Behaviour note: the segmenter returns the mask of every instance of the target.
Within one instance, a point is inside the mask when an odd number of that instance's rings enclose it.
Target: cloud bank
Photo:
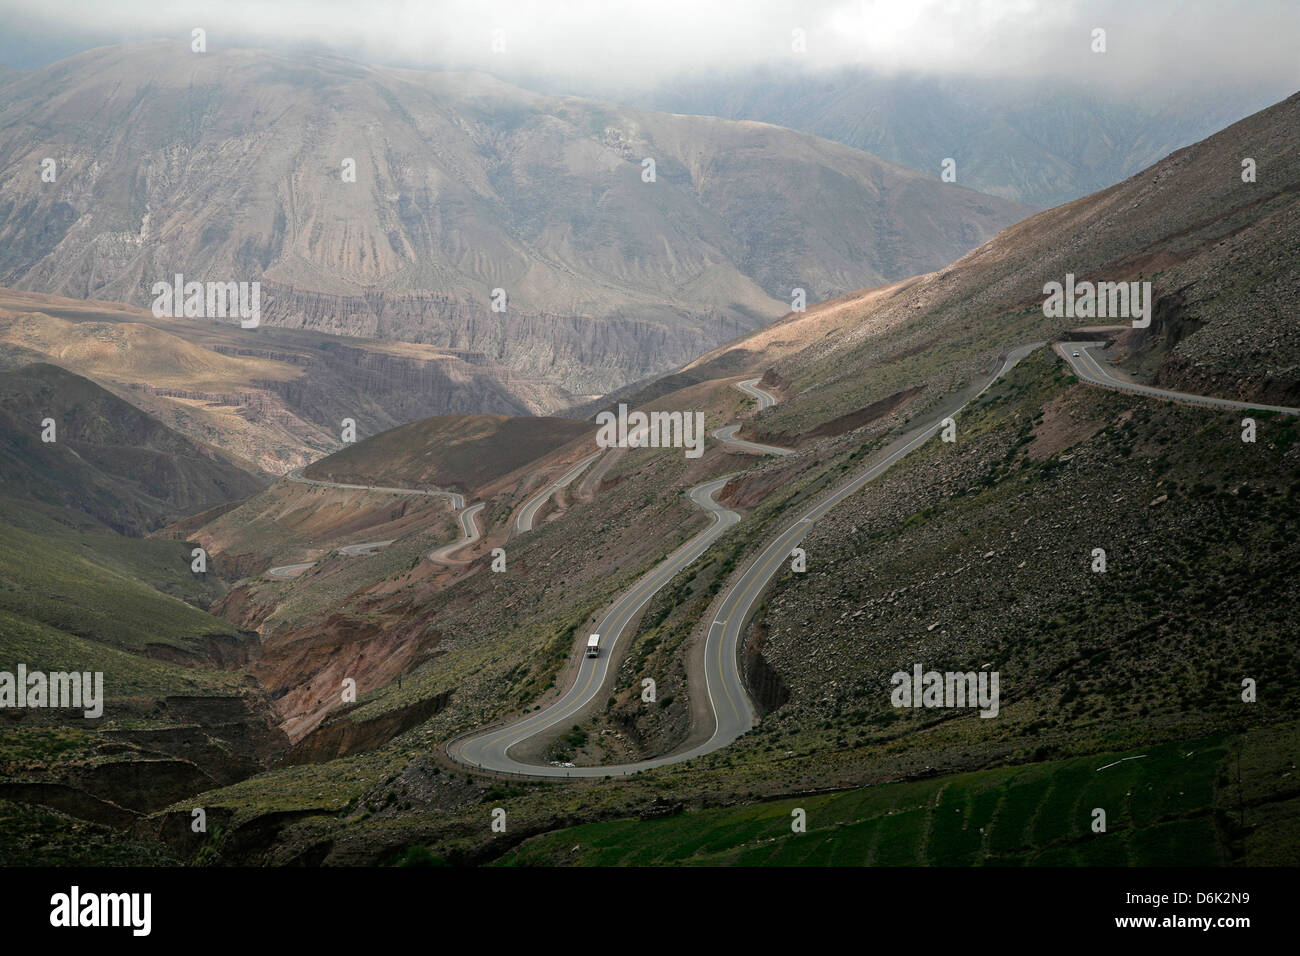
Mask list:
[[[49,59],[95,45],[167,36],[186,39],[195,25],[207,29],[210,51],[224,46],[322,47],[364,61],[426,68],[479,69],[507,76],[536,75],[559,81],[645,88],[697,72],[737,70],[783,64],[815,70],[858,66],[876,71],[992,77],[1073,79],[1088,84],[1156,88],[1210,87],[1227,82],[1300,89],[1300,62],[1294,50],[1300,32],[1300,5],[1293,0],[1143,0],[694,0],[446,0],[422,3],[409,0],[230,0],[160,4],[155,0],[54,0],[34,6],[24,0],[0,0],[0,17],[7,39],[0,56],[13,62],[49,51]],[[1093,53],[1093,30],[1106,30],[1106,53]]]

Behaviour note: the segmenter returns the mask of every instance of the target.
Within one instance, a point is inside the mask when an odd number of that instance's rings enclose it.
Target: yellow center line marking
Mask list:
[[[730,694],[726,678],[726,673],[722,665],[722,647],[725,642],[727,629],[736,611],[746,604],[749,594],[766,573],[771,564],[785,556],[786,546],[782,544],[774,549],[773,554],[758,572],[758,576],[751,581],[742,594],[739,601],[727,615],[723,623],[723,635],[718,644],[718,652],[717,656],[718,668],[723,689],[734,713],[739,713],[734,700]],[[793,529],[797,531],[797,524],[794,528],[789,528],[778,537],[777,542],[783,542]]]

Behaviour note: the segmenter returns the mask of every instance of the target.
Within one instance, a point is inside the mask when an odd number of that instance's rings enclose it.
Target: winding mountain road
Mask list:
[[[560,489],[568,486],[593,462],[606,450],[602,449],[579,461],[555,481],[541,489],[530,498],[515,516],[514,533],[525,533],[531,531],[539,509]],[[789,449],[747,441],[733,437],[742,424],[734,423],[718,429],[711,433],[715,439],[741,450],[759,454],[788,455],[794,453]],[[758,388],[759,379],[755,378],[736,383],[736,387],[758,399],[759,411],[775,404],[775,398]],[[629,439],[637,438],[645,428],[640,428],[630,434]]]
[[[726,746],[753,727],[754,711],[743,685],[738,650],[743,628],[763,591],[816,520],[942,429],[944,418],[955,415],[979,397],[1028,354],[1045,343],[1037,342],[1016,348],[1003,358],[999,369],[985,385],[954,408],[942,409],[926,424],[914,428],[869,459],[867,466],[839,485],[781,530],[723,593],[706,636],[704,649],[705,687],[715,726],[710,738],[692,747],[651,759],[620,765],[561,767],[529,763],[512,757],[508,751],[530,738],[569,721],[603,695],[613,650],[629,623],[659,589],[702,554],[739,517],[713,500],[713,496],[732,476],[712,480],[691,490],[691,499],[712,515],[713,524],[674,552],[620,597],[599,622],[601,654],[596,659],[581,657],[575,681],[556,702],[515,722],[456,737],[445,745],[447,754],[454,760],[479,769],[533,777],[599,777],[632,774],[650,768],[685,761]],[[745,391],[757,388],[757,379],[736,384]]]
[[[455,560],[452,555],[480,539],[481,533],[477,525],[477,517],[484,507],[484,502],[466,508],[463,495],[450,491],[413,489],[336,482],[306,478],[298,468],[285,476],[289,480],[314,486],[410,495],[421,495],[447,498],[453,509],[459,511],[462,538],[429,552],[426,556],[433,564],[462,565],[469,562]],[[513,523],[514,534],[531,532],[538,511],[557,491],[568,486],[606,450],[601,449],[583,458],[557,479],[534,494],[518,512]],[[788,455],[792,452],[788,449],[748,442],[733,437],[739,423],[715,430],[714,437],[739,449],[764,454]],[[339,550],[348,556],[367,556],[393,543],[393,539],[344,545]],[[273,578],[290,579],[298,577],[318,562],[304,562],[270,568],[265,574]],[[737,387],[758,398],[760,408],[771,407],[775,399],[757,388],[758,378],[738,383]]]
[[[1045,343],[1035,342],[1011,350],[985,385],[954,408],[939,411],[925,424],[915,427],[872,456],[864,468],[823,496],[777,534],[723,592],[709,627],[704,648],[705,686],[715,730],[707,740],[688,749],[629,764],[583,767],[541,766],[516,759],[508,752],[518,744],[569,720],[602,695],[613,648],[636,613],[668,580],[698,557],[738,517],[715,502],[712,496],[729,478],[718,479],[691,490],[692,499],[716,519],[711,527],[672,554],[616,602],[600,622],[602,657],[582,660],[576,681],[557,702],[519,721],[456,738],[447,744],[447,754],[462,763],[491,771],[539,777],[597,777],[626,774],[691,759],[728,745],[754,725],[754,712],[743,685],[739,665],[739,648],[744,626],[763,592],[817,520],[939,432],[946,418],[954,416],[986,392],[1021,360]],[[1094,385],[1145,396],[1214,407],[1261,410],[1300,415],[1300,409],[1206,397],[1124,381],[1109,373],[1089,351],[1105,342],[1063,342],[1054,347],[1082,380]],[[715,430],[714,436],[727,443],[770,454],[787,454],[791,451],[735,440],[736,424]],[[759,389],[757,378],[735,383],[738,388],[758,398],[760,411],[774,404],[776,399]]]
[[[791,449],[743,440],[735,437],[742,423],[733,423],[712,431],[712,437],[741,451],[782,456],[795,453]],[[773,407],[778,400],[760,387],[758,377],[734,383],[735,387],[757,400],[757,412]]]
[[[757,400],[758,406],[757,411],[762,411],[775,405],[777,401],[775,397],[760,387],[760,379],[754,378],[745,380],[736,383],[736,387]]]
[[[446,498],[453,509],[460,511],[460,523],[465,537],[447,546],[429,554],[429,559],[439,563],[455,563],[435,558],[434,554],[451,553],[476,540],[479,536],[473,517],[483,508],[482,503],[466,509],[463,495],[455,492],[436,490],[412,489],[333,482],[305,478],[302,474],[302,469],[297,469],[283,476],[289,480],[314,486]],[[339,547],[340,553],[351,556],[366,556],[393,543],[394,539],[360,543]],[[299,576],[318,562],[313,561],[269,568],[266,572],[268,576],[281,579],[291,579]],[[465,518],[468,514],[470,519],[468,525]]]
[[[480,502],[461,511],[459,515],[459,520],[462,532],[462,538],[456,541],[429,552],[426,557],[433,563],[450,564],[464,564],[469,562],[459,561],[451,558],[452,554],[473,543],[479,539],[480,533],[477,523],[477,516],[485,506],[485,502]]]
[[[301,467],[285,475],[285,479],[305,484],[323,487],[371,491],[407,495],[417,495],[448,498],[453,509],[458,510],[465,508],[465,498],[459,493],[441,490],[430,490],[343,483],[310,479],[303,476]]]
[[[531,531],[538,510],[556,491],[567,486],[603,453],[603,448],[581,460],[550,485],[546,486],[530,498],[516,515],[514,525],[516,533],[525,533]]]
[[[763,592],[817,520],[939,432],[946,420],[980,397],[1021,360],[1045,343],[1034,342],[1009,351],[991,378],[975,393],[950,399],[924,424],[916,426],[870,457],[863,468],[825,494],[799,516],[783,527],[720,595],[704,644],[704,684],[715,728],[704,742],[663,756],[621,765],[562,767],[529,763],[510,756],[512,748],[573,719],[605,693],[614,650],[633,620],[664,585],[701,556],[740,516],[713,499],[734,475],[714,479],[690,489],[690,499],[713,519],[709,527],[689,540],[643,576],[614,602],[598,623],[601,653],[595,658],[580,656],[574,681],[559,699],[537,712],[455,738],[445,745],[449,757],[463,764],[490,771],[537,777],[599,777],[629,774],[690,759],[726,746],[753,727],[754,715],[739,669],[739,647],[744,627]],[[1107,344],[1095,341],[1059,342],[1054,347],[1081,380],[1098,387],[1193,404],[1300,415],[1300,409],[1208,397],[1142,385],[1116,378],[1090,351]],[[477,518],[485,503],[465,508],[463,496],[455,493],[337,483],[303,478],[300,468],[286,477],[318,486],[447,497],[459,514],[463,538],[426,554],[434,563],[463,564],[450,556],[480,538]],[[515,533],[529,532],[541,506],[554,494],[571,483],[603,453],[603,449],[582,459],[527,501],[513,522]],[[766,455],[790,455],[794,451],[735,438],[740,422],[717,428],[711,437],[739,450]],[[762,389],[757,378],[735,382],[735,387],[756,399],[759,412],[776,404],[777,398]],[[346,545],[339,550],[349,555],[364,555],[391,544],[391,540]],[[277,578],[296,577],[315,562],[274,567],[266,573]]]
[[[599,657],[579,657],[576,677],[566,693],[551,705],[503,728],[479,733],[459,740],[452,756],[464,763],[485,768],[546,777],[585,776],[591,777],[630,773],[687,758],[680,756],[666,756],[623,766],[566,768],[520,763],[506,753],[517,744],[553,727],[568,722],[600,695],[609,675],[613,651],[626,628],[655,594],[683,568],[695,561],[727,529],[740,519],[737,513],[717,503],[713,497],[730,479],[730,475],[715,479],[691,489],[690,498],[713,518],[711,525],[681,546],[620,596],[601,618],[595,632],[601,636]]]
[[[269,576],[279,578],[295,578],[310,568],[314,566],[316,562],[308,562],[304,563],[294,564],[269,568],[266,574]]]
[[[712,434],[714,438],[740,450],[760,454],[768,454],[784,456],[794,453],[792,449],[752,442],[734,437],[736,432],[741,426],[738,422],[715,430]]]
[[[1261,410],[1300,416],[1300,409],[1289,407],[1246,402],[1204,396],[1132,383],[1115,377],[1090,351],[1095,348],[1105,347],[1108,343],[1095,341],[1059,342],[1054,348],[1064,358],[1078,377],[1092,385],[1153,397],[1210,407],[1230,408],[1244,410]]]

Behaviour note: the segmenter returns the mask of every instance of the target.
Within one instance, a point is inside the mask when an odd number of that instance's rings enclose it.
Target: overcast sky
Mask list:
[[[1300,89],[1300,0],[763,0],[346,0],[232,0],[169,3],[159,0],[0,0],[0,61],[27,69],[93,46],[164,36],[187,39],[193,26],[206,28],[210,52],[225,46],[311,45],[370,62],[437,68],[477,68],[507,76],[535,74],[577,86],[646,87],[703,69],[724,70],[776,64],[797,64],[812,69],[856,65],[886,71],[1074,79],[1132,89],[1212,87],[1225,81],[1288,90]],[[1106,29],[1107,53],[1095,55],[1090,48],[1093,28]],[[806,53],[792,50],[792,30],[806,31]],[[500,30],[505,52],[493,51],[493,30]]]

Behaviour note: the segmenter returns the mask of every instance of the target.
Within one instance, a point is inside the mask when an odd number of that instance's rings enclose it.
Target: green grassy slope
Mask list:
[[[0,669],[12,671],[17,663],[25,663],[29,671],[103,671],[105,697],[107,701],[189,694],[237,694],[246,682],[238,672],[188,667],[162,660],[151,659],[6,611],[0,611]]]
[[[234,640],[239,632],[230,624],[184,601],[207,601],[218,596],[218,582],[207,583],[190,571],[190,550],[184,542],[63,533],[34,533],[0,524],[0,609],[73,635],[138,653],[153,643],[192,650],[202,637],[221,636]],[[8,635],[1,633],[0,649],[9,650]]]
[[[1289,761],[1292,767],[1300,730],[1294,725],[1284,730],[1235,737],[1227,735],[1151,747],[735,807],[684,813],[658,819],[622,819],[571,827],[529,839],[498,862],[509,865],[703,865],[783,866],[868,865],[1206,866],[1235,862],[1287,862],[1281,846],[1273,860],[1260,859],[1255,848],[1285,826],[1268,804],[1294,802],[1297,784],[1267,787],[1267,803],[1238,812],[1233,763],[1238,751],[1273,770]],[[792,832],[792,810],[805,810],[807,831]],[[1106,810],[1105,832],[1093,832],[1094,809]]]
[[[180,859],[160,844],[133,839],[110,827],[81,820],[49,808],[0,800],[0,834],[7,836],[0,844],[0,866],[70,866],[93,867],[116,866],[175,866],[181,863]]]

